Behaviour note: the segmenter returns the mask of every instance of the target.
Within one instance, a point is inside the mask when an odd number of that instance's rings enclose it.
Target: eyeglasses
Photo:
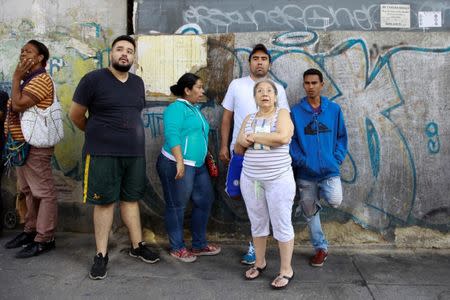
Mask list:
[[[268,89],[266,89],[258,88],[256,91],[257,94],[265,93],[270,94],[275,93],[275,90],[270,88]]]

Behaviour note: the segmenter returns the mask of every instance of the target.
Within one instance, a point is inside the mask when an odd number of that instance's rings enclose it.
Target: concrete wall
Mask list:
[[[446,0],[361,0],[357,1],[351,0],[304,0],[300,1],[284,0],[271,1],[267,0],[229,0],[225,1],[219,0],[135,0],[135,32],[139,34],[149,34],[152,30],[167,34],[171,34],[184,25],[193,23],[199,25],[204,33],[261,32],[275,31],[324,30],[344,30],[375,31],[384,30],[380,24],[380,4],[401,4],[410,6],[410,28],[400,30],[405,31],[420,31],[418,12],[423,11],[440,11],[443,22],[442,27],[436,27],[428,28],[427,31],[448,31],[450,27],[450,3]]]
[[[342,168],[344,183],[344,203],[339,209],[325,208],[323,216],[325,230],[332,243],[394,243],[400,246],[450,247],[449,223],[450,211],[450,195],[449,123],[446,117],[449,112],[450,36],[448,32],[420,33],[336,31],[332,32],[299,31],[220,34],[207,36],[207,66],[196,71],[206,82],[208,100],[201,109],[211,123],[210,148],[217,157],[221,114],[220,104],[230,80],[248,74],[247,57],[252,45],[263,41],[272,52],[274,59],[271,75],[286,87],[289,102],[293,106],[303,94],[301,86],[302,71],[311,66],[324,71],[326,82],[325,94],[342,106],[348,127],[350,152]],[[69,106],[73,92],[80,78],[88,71],[108,65],[108,46],[113,36],[125,33],[126,15],[125,1],[96,1],[95,6],[85,0],[63,5],[58,1],[3,1],[0,16],[0,87],[9,90],[11,78],[21,47],[28,39],[38,38],[48,45],[52,55],[48,68],[57,83],[58,94],[66,110]],[[83,136],[66,117],[66,138],[56,149],[54,164],[60,204],[60,230],[91,231],[91,208],[81,204],[81,150]],[[142,206],[144,225],[159,234],[165,234],[162,227],[164,205],[160,183],[154,167],[163,139],[162,111],[168,104],[166,97],[150,97],[142,117],[146,129],[147,169],[150,183]],[[215,182],[216,199],[211,216],[210,231],[220,237],[235,238],[249,238],[249,225],[243,202],[229,199],[224,192],[225,167],[221,166],[221,176]],[[3,179],[2,194],[10,207],[15,193],[14,174]],[[294,220],[298,242],[307,239],[304,221],[295,215]],[[33,17],[24,7],[32,4]]]
[[[230,79],[248,75],[247,61],[252,45],[262,41],[269,46],[274,58],[270,75],[286,87],[289,102],[293,106],[304,94],[301,84],[303,71],[312,66],[324,71],[326,83],[324,93],[343,107],[349,134],[349,154],[342,167],[342,177],[344,181],[344,203],[339,209],[325,208],[324,216],[326,231],[330,233],[331,239],[338,243],[395,242],[399,245],[449,246],[450,187],[448,183],[450,176],[449,146],[447,142],[449,135],[449,125],[445,117],[449,112],[450,37],[449,33],[410,33],[394,34],[390,32],[313,32],[271,33],[267,32],[208,35],[208,67],[197,72],[207,83],[208,102],[203,105],[203,113],[207,115],[211,124],[211,149],[217,156],[221,114],[220,104]],[[163,204],[161,187],[153,167],[162,142],[162,112],[167,103],[149,102],[144,116],[145,124],[148,129],[147,155],[151,192],[145,202],[154,218],[150,223],[162,222]],[[214,226],[219,232],[224,230],[244,234],[248,223],[243,203],[229,199],[223,191],[226,168],[222,166],[222,176],[215,184],[217,197],[212,218]],[[295,216],[294,220],[299,239],[306,238],[303,218]],[[411,237],[429,236],[426,229],[433,229],[438,238],[420,240]],[[413,226],[414,234],[403,228]]]
[[[0,19],[0,88],[10,93],[11,79],[18,61],[21,47],[30,39],[40,40],[48,46],[50,53],[47,69],[54,79],[57,86],[57,94],[66,112],[69,108],[75,88],[82,76],[93,69],[104,67],[109,64],[109,45],[115,36],[126,33],[126,23],[127,5],[126,0],[73,1],[21,0],[1,0]],[[81,196],[80,174],[81,152],[84,137],[65,116],[65,139],[56,147],[54,163],[56,181],[59,192],[59,199],[62,206],[67,205],[73,209],[73,213],[61,215],[61,229],[86,230],[90,227],[90,220],[80,220],[77,210],[86,211],[79,207]],[[14,173],[3,177],[2,192],[6,208],[13,206],[11,199],[16,192]],[[68,220],[70,225],[66,227]]]

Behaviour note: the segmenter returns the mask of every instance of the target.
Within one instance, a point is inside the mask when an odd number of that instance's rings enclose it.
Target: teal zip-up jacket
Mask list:
[[[198,107],[183,99],[177,99],[174,103],[170,104],[165,110],[163,115],[164,127],[164,134],[165,140],[162,151],[165,156],[175,161],[171,149],[179,144],[184,160],[184,164],[192,166],[199,167],[204,164],[208,149],[208,141],[209,125],[206,119],[203,115]]]

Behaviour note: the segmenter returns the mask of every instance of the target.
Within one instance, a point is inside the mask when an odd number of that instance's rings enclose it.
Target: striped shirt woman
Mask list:
[[[286,172],[292,172],[291,163],[291,157],[289,153],[289,143],[273,147],[255,143],[253,147],[249,147],[245,153],[243,165],[243,171],[248,178],[259,180],[272,180],[277,178]],[[264,132],[271,133],[276,132],[278,116],[280,109],[277,109],[274,115],[268,119],[266,118],[257,117],[255,113],[250,115],[245,125],[245,134],[249,134],[257,132]]]
[[[265,253],[267,237],[270,233],[270,223],[272,226],[273,236],[278,242],[280,250],[280,270],[271,285],[275,289],[284,288],[294,276],[291,261],[293,248],[294,234],[291,218],[292,209],[296,186],[291,165],[291,158],[289,154],[289,144],[294,130],[288,109],[277,109],[277,87],[271,80],[264,80],[255,84],[254,95],[258,109],[256,113],[248,115],[242,124],[238,139],[238,143],[246,149],[240,181],[241,192],[244,199],[250,221],[253,240],[255,246],[256,258],[255,265],[246,271],[245,276],[249,280],[257,278],[266,267]]]

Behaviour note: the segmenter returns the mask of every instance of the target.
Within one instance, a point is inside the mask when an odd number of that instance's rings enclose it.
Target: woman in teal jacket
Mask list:
[[[161,153],[158,158],[156,166],[162,185],[166,204],[165,211],[165,226],[169,237],[170,247],[170,255],[184,262],[194,262],[197,256],[204,255],[216,255],[221,251],[220,247],[208,243],[206,239],[206,228],[214,196],[209,174],[205,164],[205,158],[207,154],[209,124],[199,109],[195,104],[202,99],[204,92],[202,80],[194,74],[186,73],[170,88],[172,93],[179,98],[164,110],[164,135],[165,141]],[[183,225],[185,208],[190,199],[192,203],[191,229],[192,235],[192,248],[187,250],[183,236]]]

